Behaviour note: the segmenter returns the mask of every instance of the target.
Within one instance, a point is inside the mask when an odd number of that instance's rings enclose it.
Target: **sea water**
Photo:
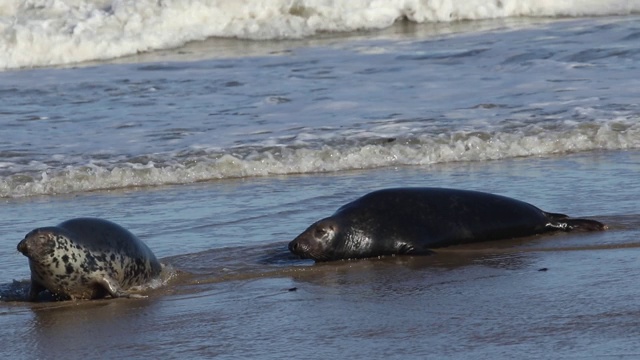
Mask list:
[[[1,295],[15,301],[8,289],[29,280],[28,260],[15,250],[18,242],[34,227],[53,225],[76,216],[96,216],[113,220],[140,236],[173,272],[172,278],[140,302],[125,299],[53,304],[0,303],[1,354],[11,358],[111,356],[116,357],[278,358],[297,357],[444,358],[602,356],[637,356],[637,256],[640,155],[640,32],[639,1],[471,1],[462,3],[406,1],[86,1],[41,0],[0,3],[0,219]],[[548,211],[597,218],[610,225],[609,232],[562,235],[443,250],[429,258],[392,258],[319,264],[287,257],[286,243],[312,223],[369,191],[395,186],[442,186],[486,191],[525,200]]]

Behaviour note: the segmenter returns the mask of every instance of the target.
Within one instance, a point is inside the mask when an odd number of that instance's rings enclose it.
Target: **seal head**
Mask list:
[[[351,259],[375,256],[387,254],[397,254],[418,253],[425,254],[432,253],[427,249],[417,249],[400,234],[390,236],[383,241],[381,237],[389,233],[389,229],[383,228],[384,223],[374,221],[370,218],[357,216],[346,217],[342,216],[332,216],[321,220],[313,224],[302,233],[289,243],[288,247],[291,252],[303,258],[309,258],[318,261],[326,261],[338,259]]]
[[[288,245],[289,250],[295,254],[305,254],[307,257],[320,260],[328,260],[332,258],[335,251],[346,243],[345,241],[340,241],[344,233],[338,232],[339,224],[330,218],[326,218],[313,224],[291,242]]]

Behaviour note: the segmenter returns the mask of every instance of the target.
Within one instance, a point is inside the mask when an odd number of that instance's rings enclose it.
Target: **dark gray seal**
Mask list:
[[[341,207],[332,215],[313,224],[288,244],[289,250],[300,257],[323,261],[397,254],[432,254],[430,249],[468,243],[521,237],[555,231],[583,230],[587,231],[604,230],[606,226],[595,220],[569,218],[567,215],[545,212],[528,203],[502,196],[481,192],[441,188],[396,188],[375,191]]]
[[[31,286],[29,294],[30,300],[34,301],[43,290],[49,290],[57,299],[93,299],[107,296],[116,297],[142,297],[124,291],[132,287],[144,284],[161,273],[162,266],[148,247],[132,233],[117,224],[106,220],[94,218],[76,218],[64,222],[54,227],[42,227],[29,232],[16,248],[28,258],[31,271]]]

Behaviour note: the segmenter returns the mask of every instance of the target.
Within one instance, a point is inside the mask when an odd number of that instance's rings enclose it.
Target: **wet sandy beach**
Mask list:
[[[240,280],[215,281],[205,278],[176,279],[174,283],[142,300],[126,299],[37,304],[12,304],[4,309],[3,337],[26,340],[10,342],[3,350],[13,358],[96,357],[138,357],[143,354],[167,358],[189,357],[202,358],[323,358],[327,357],[412,358],[510,358],[516,355],[522,358],[633,358],[638,355],[638,290],[636,279],[639,247],[616,249],[496,252],[465,249],[448,250],[431,257],[405,257],[339,262],[311,266],[287,267],[267,272],[256,269],[254,276],[237,276]]]
[[[640,288],[637,284],[640,249],[640,217],[635,211],[637,188],[633,174],[637,153],[605,153],[556,158],[527,159],[476,164],[454,164],[424,168],[401,168],[328,175],[272,178],[171,187],[149,191],[103,192],[58,198],[13,200],[1,207],[3,219],[2,264],[4,289],[24,287],[28,278],[27,260],[15,250],[15,245],[31,227],[54,223],[60,214],[103,216],[125,225],[149,245],[174,274],[165,286],[146,292],[149,298],[48,303],[0,302],[0,337],[5,340],[0,352],[4,358],[57,358],[118,357],[278,359],[285,358],[436,358],[471,359],[552,358],[570,359],[638,358],[638,324]],[[439,249],[433,257],[395,257],[316,264],[290,257],[285,244],[312,222],[329,214],[348,199],[368,190],[400,184],[484,189],[529,201],[546,210],[596,218],[611,226],[608,231],[593,233],[568,233]],[[579,180],[586,174],[592,175],[589,181]]]

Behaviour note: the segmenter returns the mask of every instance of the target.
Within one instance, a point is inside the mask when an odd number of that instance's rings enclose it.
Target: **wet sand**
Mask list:
[[[249,249],[240,247],[214,250],[162,259],[166,262],[184,270],[166,286],[148,293],[149,298],[140,300],[124,299],[34,304],[14,303],[5,305],[2,337],[26,340],[10,342],[3,352],[13,358],[98,357],[138,357],[142,354],[164,358],[192,357],[261,358],[305,357],[432,358],[621,358],[638,356],[638,308],[637,259],[640,254],[640,243],[608,244],[608,233],[548,236],[490,244],[484,248],[464,246],[439,250],[437,255],[422,257],[395,257],[317,264],[293,259],[293,266],[278,261],[265,263],[264,253],[271,253],[281,260],[284,243]],[[215,274],[205,272],[198,264],[220,264]],[[244,257],[244,262],[232,262],[236,257]]]

